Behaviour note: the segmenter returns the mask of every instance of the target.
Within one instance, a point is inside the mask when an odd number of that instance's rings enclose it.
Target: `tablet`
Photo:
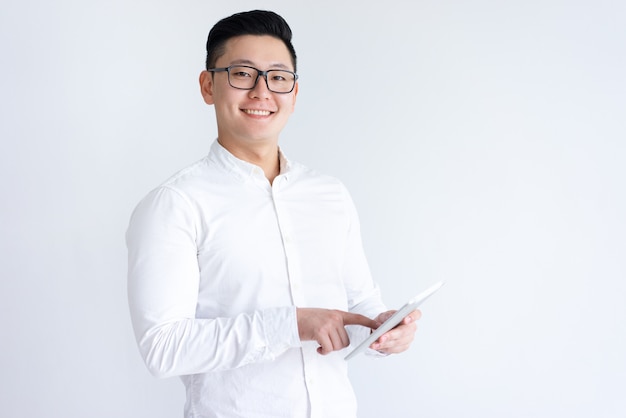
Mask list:
[[[366,339],[346,356],[344,360],[348,360],[368,348],[373,343],[383,334],[398,325],[408,314],[412,312],[424,301],[438,290],[440,289],[444,282],[438,282],[411,299],[387,320],[371,333],[369,337]]]

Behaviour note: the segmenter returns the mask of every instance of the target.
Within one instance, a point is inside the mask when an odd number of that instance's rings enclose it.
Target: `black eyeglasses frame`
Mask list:
[[[207,69],[207,71],[215,73],[220,72],[227,72],[229,85],[233,88],[241,90],[253,90],[257,85],[259,79],[262,75],[265,79],[267,88],[270,91],[277,94],[286,94],[290,93],[294,90],[298,77],[296,73],[292,71],[281,69],[272,69],[264,71],[254,67],[246,65],[230,65],[232,66]],[[251,69],[257,71],[257,76],[252,87],[249,88],[237,87],[232,84],[230,76],[230,72],[232,68],[240,68],[242,67]],[[268,74],[274,71],[278,71],[285,72],[292,74],[294,78],[292,88],[288,91],[280,92],[271,89],[269,85],[268,78]]]

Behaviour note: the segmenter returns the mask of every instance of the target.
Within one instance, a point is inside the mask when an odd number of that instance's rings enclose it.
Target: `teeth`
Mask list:
[[[248,114],[255,115],[266,116],[270,115],[271,112],[270,111],[262,110],[244,109],[243,111]]]

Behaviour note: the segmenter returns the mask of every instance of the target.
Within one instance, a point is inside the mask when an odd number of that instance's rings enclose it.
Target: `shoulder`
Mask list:
[[[182,169],[172,175],[166,180],[148,192],[139,202],[135,209],[135,213],[154,212],[158,210],[164,210],[171,211],[177,208],[188,208],[192,206],[193,196],[193,190],[201,185],[210,175],[206,157]]]
[[[180,170],[171,176],[156,188],[184,189],[188,187],[207,180],[211,174],[210,166],[208,162],[208,157],[205,157]]]
[[[318,186],[335,188],[339,189],[346,190],[345,186],[341,180],[333,176],[322,173],[297,162],[291,162],[290,174],[295,183],[301,184],[318,185]]]

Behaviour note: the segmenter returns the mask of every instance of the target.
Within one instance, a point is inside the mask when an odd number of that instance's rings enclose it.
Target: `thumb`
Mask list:
[[[376,318],[376,320],[379,325],[383,323],[391,317],[396,311],[397,310],[391,310],[380,313]]]

